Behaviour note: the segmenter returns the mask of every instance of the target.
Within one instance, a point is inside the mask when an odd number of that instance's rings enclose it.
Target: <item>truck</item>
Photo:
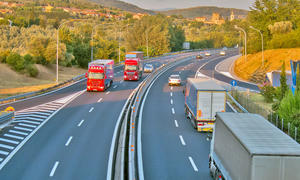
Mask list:
[[[125,61],[126,59],[139,58],[142,62],[144,59],[144,55],[142,54],[145,54],[141,51],[130,51],[132,52],[127,52],[125,56]]]
[[[216,114],[216,122],[212,137],[209,158],[209,167],[211,176],[215,179],[222,180],[296,180],[300,179],[300,173],[299,169],[300,165],[300,145],[290,137],[261,116],[256,114],[246,113],[241,113],[221,112]]]
[[[88,65],[88,73],[86,73],[87,83],[87,91],[104,91],[112,85],[114,76],[114,61],[109,59],[100,59],[90,62]]]
[[[127,58],[125,59],[124,70],[124,80],[138,80],[142,77],[143,71],[143,64],[140,58]]]
[[[190,120],[194,128],[201,132],[212,132],[215,120],[216,112],[224,112],[226,107],[226,91],[223,87],[219,85],[214,81],[209,79],[203,78],[188,78],[187,80],[185,94],[185,113],[186,117]]]

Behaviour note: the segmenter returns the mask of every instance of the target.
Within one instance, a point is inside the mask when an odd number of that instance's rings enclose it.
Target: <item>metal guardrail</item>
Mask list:
[[[1,112],[0,115],[0,125],[1,125],[13,119],[14,117],[14,112]]]
[[[138,167],[140,167],[139,158],[137,154],[138,147],[137,138],[137,128],[140,110],[140,106],[143,99],[151,83],[153,83],[156,78],[170,68],[184,61],[189,60],[185,57],[178,57],[173,61],[161,66],[143,80],[130,96],[124,106],[119,117],[115,130],[113,138],[112,143],[107,174],[107,180],[117,179],[118,180],[128,179],[132,180],[137,179],[143,179],[143,174],[139,173],[140,171]]]
[[[230,93],[227,92],[227,96],[231,99],[232,103],[233,101],[235,105],[245,113],[248,113],[248,111],[233,98],[235,97],[232,97]]]

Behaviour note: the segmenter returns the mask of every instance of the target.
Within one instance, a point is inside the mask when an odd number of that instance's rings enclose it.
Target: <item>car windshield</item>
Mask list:
[[[178,75],[171,75],[170,78],[173,79],[180,79],[180,76]]]
[[[102,73],[95,73],[91,72],[88,74],[88,78],[91,79],[104,79],[104,74]]]
[[[136,71],[137,70],[137,66],[133,65],[125,65],[125,71],[128,70],[132,71]]]

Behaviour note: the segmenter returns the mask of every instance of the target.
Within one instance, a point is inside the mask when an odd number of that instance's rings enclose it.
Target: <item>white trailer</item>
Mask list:
[[[261,116],[256,114],[244,113],[217,113],[216,118],[216,122],[212,137],[209,164],[210,172],[214,179],[227,180],[300,180],[300,145],[290,137]]]

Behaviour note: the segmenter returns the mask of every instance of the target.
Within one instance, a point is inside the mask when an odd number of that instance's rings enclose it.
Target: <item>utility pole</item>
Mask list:
[[[260,33],[261,37],[262,45],[262,67],[264,67],[264,42],[263,35],[261,31],[257,29],[252,26],[250,26],[250,28]]]
[[[243,32],[245,37],[245,43],[244,41],[245,51],[245,61],[247,61],[247,35],[245,30],[241,28],[236,25],[235,24],[235,29],[237,29]]]

